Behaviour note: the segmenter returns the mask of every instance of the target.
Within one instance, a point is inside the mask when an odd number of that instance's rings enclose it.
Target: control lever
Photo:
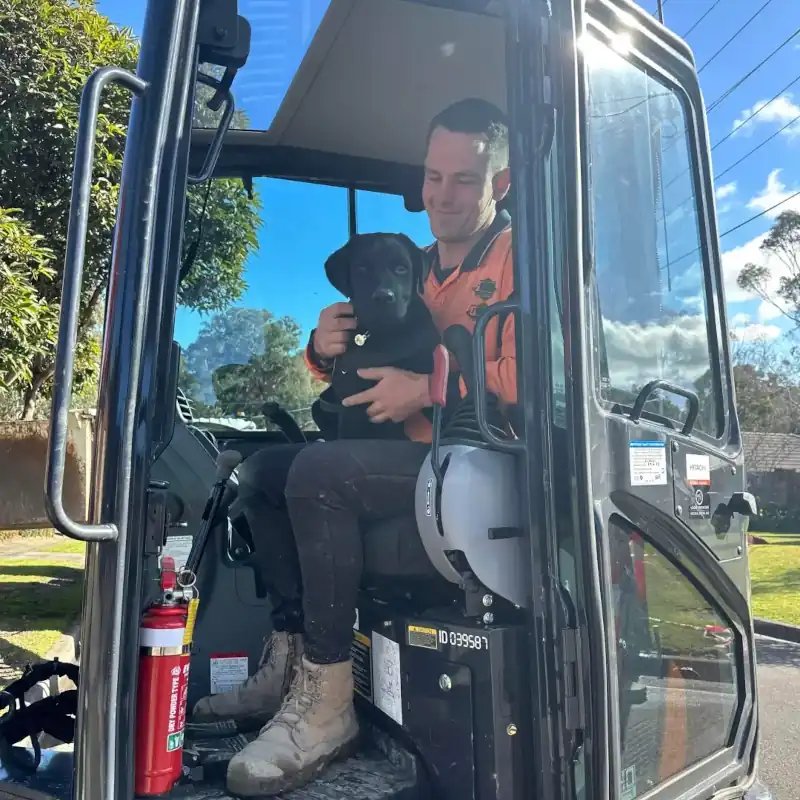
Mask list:
[[[193,541],[192,547],[184,569],[197,575],[197,568],[202,557],[207,541],[227,488],[227,484],[233,472],[242,460],[242,455],[236,450],[226,450],[219,453],[216,461],[217,465],[216,480],[203,514],[200,529]]]
[[[441,344],[436,346],[433,357],[433,372],[429,379],[429,391],[433,409],[431,456],[431,465],[438,484],[440,487],[443,479],[443,471],[439,459],[439,442],[441,433],[442,417],[442,411],[446,404],[446,398],[450,367],[449,354],[448,348]]]
[[[294,418],[278,403],[274,401],[267,401],[262,407],[262,412],[267,420],[278,427],[284,434],[289,442],[294,443],[304,443],[307,441],[304,433]]]

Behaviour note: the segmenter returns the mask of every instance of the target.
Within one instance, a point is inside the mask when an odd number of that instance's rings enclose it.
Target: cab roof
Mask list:
[[[229,130],[216,171],[217,176],[271,176],[308,180],[406,194],[418,185],[427,130],[431,118],[450,103],[473,95],[506,107],[504,26],[501,3],[469,0],[434,3],[417,0],[331,0],[270,122],[260,130]],[[258,104],[260,75],[264,75],[258,16],[252,15],[253,41],[249,62],[235,78],[232,92]],[[213,129],[194,129],[192,166],[196,171],[214,134]]]
[[[302,18],[301,26],[309,26],[307,10],[314,4],[295,0],[277,0],[266,14],[260,0],[239,0],[240,12],[250,22],[253,32],[250,58],[232,84],[237,103],[254,120],[229,131],[215,171],[216,176],[279,177],[404,195],[408,210],[421,210],[421,169],[428,123],[437,112],[463,97],[481,97],[506,110],[504,0],[316,0],[326,6],[308,46],[293,62],[285,58],[287,36],[302,42],[307,38],[276,20],[273,6],[284,6],[283,21]],[[584,0],[589,12],[612,26],[625,17],[650,37],[657,37],[693,66],[693,58],[689,46],[631,0]],[[214,134],[214,129],[193,129],[190,168],[198,172]],[[284,70],[293,76],[288,83],[272,80],[282,58]]]

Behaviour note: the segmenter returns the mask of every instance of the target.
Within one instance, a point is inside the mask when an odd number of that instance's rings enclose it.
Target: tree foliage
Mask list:
[[[737,395],[737,408],[741,427],[744,431],[778,433],[800,433],[800,388],[785,375],[780,373],[767,371],[753,364],[739,364],[733,369]]]
[[[278,401],[288,410],[307,408],[320,393],[322,386],[313,379],[302,358],[299,326],[290,317],[276,318],[270,312],[262,309],[234,308],[212,317],[204,324],[195,342],[186,349],[181,387],[206,415],[259,417],[264,401]]]
[[[742,429],[750,431],[780,433],[800,433],[800,387],[798,383],[798,350],[790,337],[778,342],[762,340],[751,342],[737,342],[734,336],[734,374],[737,393],[737,405]],[[780,317],[791,324],[790,336],[800,328],[800,213],[788,209],[780,214],[760,246],[766,263],[747,263],[737,279],[739,287],[756,295],[775,309]],[[776,280],[775,269],[781,270]]]
[[[772,305],[796,327],[800,325],[800,213],[789,209],[780,214],[769,233],[759,248],[765,255],[775,259],[783,268],[784,274],[780,276],[776,288],[772,289],[770,285],[773,277],[772,269],[763,264],[748,263],[742,270],[737,280],[740,287],[758,295],[766,302]]]
[[[43,243],[43,237],[33,234],[29,224],[19,219],[15,212],[0,208],[0,389],[15,389],[28,384],[31,379],[31,354],[44,355],[55,340],[57,325],[57,311],[38,294],[37,285],[53,281],[56,272],[49,266],[53,255]]]
[[[139,46],[129,29],[118,29],[95,10],[93,0],[0,0],[0,153],[0,209],[18,209],[18,219],[47,246],[47,259],[31,283],[33,301],[49,309],[59,308],[80,97],[87,78],[100,66],[115,65],[135,71]],[[76,375],[76,388],[93,379],[97,364],[96,331],[109,272],[112,239],[131,98],[125,90],[112,86],[105,91],[98,122],[77,350],[87,358]],[[194,266],[181,291],[182,303],[203,310],[222,309],[243,291],[243,264],[256,243],[260,204],[257,197],[250,198],[240,182],[225,180],[213,184],[207,206],[207,218]],[[24,381],[13,384],[23,392],[24,416],[32,416],[35,400],[52,376],[54,342],[45,338],[27,350],[27,364],[15,368]],[[189,189],[186,246],[190,246],[200,234],[200,218],[206,187]],[[0,332],[5,337],[13,330],[9,327]],[[17,310],[9,318],[21,318]]]

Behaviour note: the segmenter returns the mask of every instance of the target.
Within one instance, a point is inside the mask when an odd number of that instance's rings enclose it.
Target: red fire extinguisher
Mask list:
[[[137,699],[135,770],[135,793],[139,796],[161,795],[170,791],[181,775],[190,659],[191,630],[187,631],[189,611],[189,599],[184,588],[179,586],[173,557],[164,557],[162,561],[161,586],[162,597],[145,612],[140,628],[140,660]]]

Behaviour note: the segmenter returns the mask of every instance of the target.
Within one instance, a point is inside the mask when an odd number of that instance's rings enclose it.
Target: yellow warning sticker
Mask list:
[[[190,600],[188,608],[187,621],[183,643],[185,645],[191,645],[193,639],[193,635],[199,603],[199,598],[195,597]]]
[[[434,628],[414,625],[408,625],[407,630],[407,641],[410,646],[419,647],[436,650],[438,649],[438,630]]]
[[[369,637],[358,631],[354,631],[354,636],[351,648],[352,669],[355,691],[372,702],[372,682],[371,641]]]

